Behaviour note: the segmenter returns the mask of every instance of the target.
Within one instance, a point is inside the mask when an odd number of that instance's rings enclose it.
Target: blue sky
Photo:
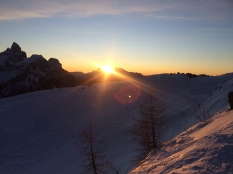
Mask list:
[[[22,0],[9,1],[7,0],[0,0],[0,52],[11,46],[12,42],[18,43],[28,56],[35,54],[41,54],[47,59],[54,57],[58,59],[62,64],[64,69],[71,71],[78,71],[89,72],[101,65],[110,63],[115,67],[120,67],[129,71],[140,72],[145,75],[161,73],[182,72],[201,73],[216,75],[233,71],[233,1],[229,0],[197,0],[193,1],[183,0],[120,0],[116,1],[112,0],[68,0],[64,1],[58,0],[40,0],[36,1]]]

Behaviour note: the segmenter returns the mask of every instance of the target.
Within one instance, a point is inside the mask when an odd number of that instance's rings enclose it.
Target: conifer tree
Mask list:
[[[81,143],[80,152],[84,158],[84,160],[82,160],[82,165],[83,173],[92,174],[109,174],[113,173],[114,174],[118,174],[120,173],[120,169],[116,167],[112,160],[108,160],[107,157],[107,151],[105,147],[104,146],[104,141],[98,138],[97,134],[93,131],[91,120],[90,121],[89,127],[85,130],[79,135],[79,139]]]
[[[167,118],[164,114],[165,108],[158,99],[155,98],[153,94],[153,93],[152,89],[147,95],[144,100],[139,109],[140,117],[138,118],[133,118],[134,120],[133,127],[131,131],[132,136],[133,136],[132,140],[136,143],[136,145],[135,149],[136,155],[134,158],[133,162],[140,164],[145,157],[160,144],[161,140],[161,134],[163,130],[165,124],[167,120]]]

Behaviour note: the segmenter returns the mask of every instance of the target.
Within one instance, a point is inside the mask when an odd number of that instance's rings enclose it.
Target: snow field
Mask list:
[[[37,174],[48,173],[65,173],[72,174],[81,172],[81,162],[82,158],[78,152],[77,146],[78,142],[78,135],[86,126],[91,118],[94,130],[98,133],[99,137],[105,139],[106,145],[110,156],[115,154],[116,158],[115,161],[118,166],[121,166],[122,173],[127,173],[134,167],[130,162],[134,154],[133,149],[134,145],[131,141],[131,136],[129,132],[132,125],[132,117],[138,115],[138,107],[145,95],[147,88],[144,86],[152,86],[156,91],[156,97],[161,100],[167,109],[166,112],[169,120],[164,131],[164,140],[169,141],[160,152],[153,152],[151,158],[142,166],[148,173],[156,171],[181,172],[206,170],[199,167],[201,163],[203,167],[205,162],[194,163],[198,157],[212,151],[214,156],[220,146],[211,146],[213,150],[205,149],[207,142],[215,142],[215,138],[220,138],[223,143],[230,134],[220,137],[211,136],[217,125],[211,129],[212,126],[205,128],[210,134],[208,136],[201,132],[197,136],[193,131],[193,135],[184,134],[183,137],[175,138],[177,135],[181,136],[183,131],[199,122],[193,116],[195,99],[201,99],[204,101],[212,115],[216,114],[228,107],[227,98],[228,92],[233,90],[233,73],[215,77],[205,77],[189,78],[184,75],[161,75],[146,77],[137,80],[137,85],[141,86],[141,93],[137,101],[130,104],[118,102],[114,97],[115,93],[126,86],[136,82],[128,81],[130,82],[123,81],[98,84],[88,87],[79,86],[72,88],[65,88],[41,91],[0,99],[0,173],[8,173],[12,174],[17,173],[33,173]],[[223,133],[225,128],[229,134],[230,128],[230,124],[226,125],[223,123],[231,121],[232,117],[228,118],[225,111],[226,116],[225,121],[221,121],[222,127],[219,131]],[[232,167],[226,161],[219,170],[229,171]],[[222,149],[225,149],[224,153],[229,154],[229,145],[222,143]],[[207,165],[210,161],[209,158],[203,158]],[[160,159],[161,163],[154,165],[156,159]],[[199,146],[199,152],[194,146]],[[186,161],[179,162],[179,158]],[[211,171],[217,171],[217,169],[212,168]],[[169,160],[163,159],[167,156]],[[143,170],[137,168],[138,172]],[[183,164],[187,168],[182,168]],[[193,140],[196,136],[197,140]]]

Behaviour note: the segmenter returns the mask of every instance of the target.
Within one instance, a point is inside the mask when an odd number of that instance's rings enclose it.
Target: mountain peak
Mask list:
[[[22,51],[19,45],[15,42],[13,42],[12,46],[5,51],[0,54],[0,97],[7,97],[25,93],[49,89],[65,87],[72,87],[78,84],[77,80],[65,70],[62,67],[60,63],[56,58],[52,58],[48,61],[41,55],[32,55],[31,57],[27,58],[26,52]]]
[[[62,68],[62,66],[58,59],[52,58],[51,57],[48,61],[48,63],[50,67],[50,69],[55,70],[63,69]]]
[[[11,47],[11,50],[14,52],[21,52],[21,47],[15,42],[14,41]]]

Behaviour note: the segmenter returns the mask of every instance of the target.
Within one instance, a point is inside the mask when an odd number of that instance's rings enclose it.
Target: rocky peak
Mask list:
[[[4,52],[0,53],[0,55],[4,55],[9,57],[8,61],[17,62],[24,60],[24,58],[27,58],[26,52],[22,51],[20,46],[15,42],[14,41],[11,47],[12,48],[7,48]]]
[[[58,70],[62,69],[62,66],[58,60],[54,58],[50,58],[48,61],[49,66],[51,70]]]
[[[15,53],[20,53],[21,51],[21,47],[16,43],[14,41],[11,47],[11,50]]]
[[[13,42],[12,46],[5,51],[0,54],[0,97],[8,97],[20,94],[36,91],[56,88],[67,87],[72,87],[76,86],[79,82],[70,74],[66,70],[62,69],[61,63],[56,58],[51,58],[47,61],[42,55],[33,55],[27,59],[26,52],[22,51],[20,47],[17,43]]]

